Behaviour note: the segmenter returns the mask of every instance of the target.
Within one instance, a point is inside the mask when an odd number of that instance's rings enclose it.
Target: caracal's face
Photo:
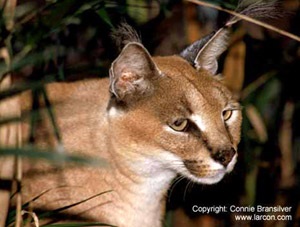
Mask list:
[[[239,104],[233,100],[232,95],[221,82],[205,71],[197,71],[183,59],[174,56],[154,58],[154,61],[161,73],[160,77],[152,81],[153,91],[137,101],[123,108],[112,106],[109,113],[115,122],[114,130],[125,147],[148,157],[152,157],[155,162],[161,163],[163,167],[185,176],[194,181],[207,184],[212,184],[221,180],[226,173],[232,171],[237,159],[237,148],[240,138],[241,114]]]

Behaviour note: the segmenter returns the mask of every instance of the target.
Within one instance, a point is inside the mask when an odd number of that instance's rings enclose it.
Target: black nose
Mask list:
[[[236,152],[234,148],[232,148],[230,149],[218,150],[217,152],[213,153],[212,158],[216,161],[220,163],[226,167],[229,164]]]

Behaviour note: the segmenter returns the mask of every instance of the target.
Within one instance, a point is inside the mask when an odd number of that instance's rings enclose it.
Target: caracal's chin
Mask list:
[[[226,174],[231,172],[234,168],[235,165],[237,161],[237,153],[226,167],[210,158],[208,161],[203,161],[199,162],[195,161],[186,163],[183,162],[183,164],[178,166],[176,170],[179,174],[193,181],[194,182],[202,184],[213,184],[217,183],[223,179]]]

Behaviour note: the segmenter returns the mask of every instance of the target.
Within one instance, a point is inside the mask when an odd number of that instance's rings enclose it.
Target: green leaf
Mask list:
[[[111,190],[107,191],[105,191],[92,196],[88,198],[83,200],[64,207],[51,211],[42,213],[38,215],[39,220],[40,219],[44,218],[49,217],[67,209],[71,208],[99,196],[103,195],[103,194],[111,192]],[[98,222],[94,222],[92,223],[71,223],[55,224],[43,225],[43,227],[68,226],[114,226],[107,224]],[[28,208],[30,204],[31,203],[35,201],[45,194],[49,192],[55,188],[52,188],[43,192],[32,199],[26,203],[22,205],[22,210],[24,210]],[[15,209],[11,211],[10,211],[8,216],[6,225],[10,225],[10,224],[14,223],[15,219],[16,211]],[[61,188],[66,188],[71,186],[59,186],[54,189]]]
[[[81,204],[86,202],[97,197],[107,193],[112,192],[112,190],[107,190],[109,191],[105,191],[92,196],[80,201],[63,207],[56,209],[52,211],[46,212],[38,215],[39,218],[41,219],[50,217],[59,213],[66,210]]]
[[[98,14],[104,22],[105,22],[112,28],[114,27],[112,22],[105,8],[100,8],[102,9],[98,10],[97,14],[98,12]]]
[[[59,143],[60,141],[61,143],[61,137],[59,128],[57,124],[54,112],[52,108],[52,106],[48,97],[48,95],[44,86],[42,89],[43,100],[44,99],[46,106],[47,111],[51,121],[52,127],[53,127],[55,136]]]
[[[10,88],[6,90],[0,92],[0,101],[2,100],[18,94],[27,90],[34,90],[40,88],[41,88],[47,83],[54,82],[56,79],[55,75],[49,75],[45,77],[43,78],[45,79],[38,81],[36,81],[28,83],[23,83],[17,84]]]
[[[6,124],[17,122],[18,122],[22,121],[22,117],[10,117],[8,118],[0,119],[0,126]]]
[[[52,188],[44,191],[29,201],[22,205],[22,210],[26,210],[29,207],[30,203],[31,203],[35,201],[47,193],[53,190],[53,189],[69,187],[70,186],[61,186],[53,188]],[[9,213],[7,218],[6,225],[6,226],[10,226],[9,225],[15,222],[16,214],[16,209],[12,209]],[[12,198],[16,195],[14,194],[10,197]]]
[[[10,72],[16,72],[20,70],[26,66],[37,66],[47,62],[54,59],[54,58],[61,57],[65,56],[68,50],[67,50],[63,47],[59,47],[59,48],[55,45],[50,45],[43,50],[44,51],[27,53],[26,55],[21,58],[19,57],[13,58],[12,62],[9,68],[9,70],[5,63],[0,63],[0,78],[4,75]]]
[[[58,152],[61,148],[62,147],[57,147],[57,149],[40,149],[33,146],[27,146],[25,147],[20,148],[2,147],[0,149],[0,157],[3,156],[18,156],[30,158],[35,159],[43,159],[52,162],[60,164],[61,163],[76,163],[94,166],[103,166],[101,167],[107,166],[107,162],[103,159],[99,158],[82,156],[78,155],[71,155],[67,154],[64,152]]]

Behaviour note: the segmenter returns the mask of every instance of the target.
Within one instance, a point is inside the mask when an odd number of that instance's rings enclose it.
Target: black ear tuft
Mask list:
[[[141,43],[141,41],[140,37],[135,29],[134,29],[128,24],[124,22],[117,27],[117,28],[113,30],[111,36],[114,41],[116,45],[120,52],[128,43],[132,42]]]

